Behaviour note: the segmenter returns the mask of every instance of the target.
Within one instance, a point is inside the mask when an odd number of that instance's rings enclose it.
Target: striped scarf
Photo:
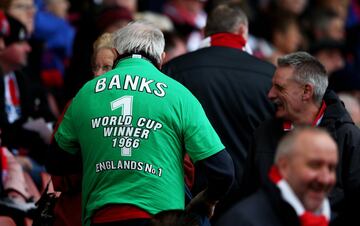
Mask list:
[[[269,177],[272,182],[276,184],[276,185],[280,190],[283,199],[293,207],[296,213],[300,220],[301,226],[328,226],[330,217],[330,207],[328,199],[325,199],[322,204],[321,211],[321,215],[316,215],[312,212],[306,211],[302,204],[293,191],[289,185],[282,177],[277,167],[273,165],[269,172]]]

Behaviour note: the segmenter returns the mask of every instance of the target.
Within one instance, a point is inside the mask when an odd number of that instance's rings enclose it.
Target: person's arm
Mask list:
[[[7,195],[9,197],[16,200],[21,202],[24,203],[30,198],[30,195],[28,191],[28,186],[27,186],[22,167],[20,164],[13,155],[7,148],[3,147],[1,149],[3,155],[5,156],[7,164],[7,174],[6,178],[3,182],[4,191]]]
[[[47,161],[45,162],[45,166],[48,173],[52,175],[58,175],[56,176],[64,175],[73,174],[81,172],[82,167],[82,163],[80,154],[75,155],[68,152],[64,150],[60,147],[56,141],[56,139],[53,139],[50,145],[50,147],[47,153]]]
[[[188,205],[186,209],[189,211],[196,212],[211,217],[213,213],[216,203],[225,196],[230,189],[233,183],[234,179],[234,168],[232,159],[225,149],[205,159],[199,161],[195,164],[203,165],[201,167],[206,169],[205,174],[208,180],[208,184],[207,188],[194,197]]]
[[[56,134],[60,133],[62,138],[64,136],[59,128],[61,127],[61,125],[66,127],[68,132],[66,135],[67,138],[65,143],[75,149],[80,150],[80,146],[73,135],[69,137],[69,133],[75,130],[71,123],[70,119],[72,118],[71,113],[72,105],[72,100],[69,100],[64,109],[61,117],[59,118],[54,130],[52,138],[50,143],[49,148],[46,153],[46,157],[45,166],[48,173],[54,176],[59,176],[73,174],[82,173],[82,163],[81,152],[79,151],[75,155],[61,148],[58,143],[56,138]],[[65,116],[66,114],[70,114],[66,117]],[[61,124],[65,122],[65,125]]]

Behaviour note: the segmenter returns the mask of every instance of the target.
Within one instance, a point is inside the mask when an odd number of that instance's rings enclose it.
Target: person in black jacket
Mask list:
[[[258,192],[235,205],[221,217],[215,226],[281,226],[325,226],[329,225],[330,215],[330,207],[327,195],[335,184],[336,178],[336,167],[338,160],[337,146],[335,142],[328,132],[322,129],[310,127],[298,128],[288,134],[279,144],[275,158],[275,163],[267,175],[266,182]]]
[[[219,5],[210,13],[205,30],[206,38],[203,42],[211,45],[176,58],[164,65],[163,72],[185,85],[198,99],[202,105],[209,119],[232,158],[235,166],[235,182],[232,191],[228,197],[230,203],[234,198],[235,193],[238,189],[243,173],[243,169],[252,134],[256,127],[263,121],[271,117],[273,113],[273,107],[265,95],[270,88],[272,78],[275,67],[252,56],[243,50],[248,36],[248,22],[247,17],[240,7],[236,5],[228,5]],[[195,184],[192,190],[194,194],[203,189],[206,183],[203,179],[203,170],[196,166],[195,175]],[[217,207],[215,214],[221,212],[221,205],[227,205],[227,201],[222,201]]]
[[[356,209],[359,209],[360,201],[360,130],[354,124],[350,116],[337,96],[333,91],[327,90],[328,80],[324,67],[318,60],[309,54],[304,52],[296,52],[279,58],[278,65],[273,80],[273,86],[269,92],[268,96],[277,107],[276,117],[263,123],[256,131],[254,135],[254,141],[247,162],[247,166],[245,171],[244,188],[247,194],[254,192],[267,177],[267,173],[273,162],[274,156],[274,150],[282,136],[287,132],[300,125],[307,125],[323,127],[328,131],[337,143],[339,151],[339,164],[337,170],[337,182],[333,190],[329,196],[333,213],[335,213],[333,221],[333,225],[359,225],[360,220],[357,216]]]
[[[47,123],[55,119],[49,109],[44,91],[40,86],[33,84],[22,70],[27,64],[27,57],[31,49],[28,43],[28,34],[24,25],[16,19],[8,15],[7,16],[10,28],[10,34],[4,38],[6,46],[4,50],[0,52],[0,124],[2,145],[7,146],[26,170],[29,170],[38,185],[40,184],[38,171],[45,170],[38,164],[43,164],[45,151],[50,143],[51,133]]]

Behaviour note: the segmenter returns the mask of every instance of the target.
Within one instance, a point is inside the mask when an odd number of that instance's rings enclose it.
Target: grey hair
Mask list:
[[[313,99],[317,104],[321,104],[324,95],[328,85],[328,78],[324,67],[316,58],[305,52],[296,52],[284,56],[279,58],[278,59],[277,63],[279,67],[292,67],[294,70],[294,80],[299,83],[304,85],[309,83],[314,86],[314,94]]]
[[[295,149],[295,146],[298,145],[297,140],[301,134],[305,133],[306,132],[312,133],[314,135],[319,135],[324,134],[329,137],[333,140],[329,134],[325,129],[317,127],[305,126],[298,126],[300,127],[296,127],[293,131],[291,131],[282,138],[279,143],[276,150],[275,159],[275,164],[278,163],[279,159],[284,156],[288,156],[292,154],[292,153]]]
[[[205,29],[205,37],[216,33],[225,32],[234,33],[238,29],[240,25],[248,26],[248,19],[245,13],[239,5],[233,4],[220,4],[212,11],[208,17],[207,22]]]
[[[164,51],[165,42],[163,33],[151,23],[143,21],[136,21],[130,23],[126,26],[116,31],[113,35],[113,42],[114,46],[117,50],[120,55],[125,54],[140,53],[142,52],[155,59],[157,64],[161,64],[162,58],[162,54]]]

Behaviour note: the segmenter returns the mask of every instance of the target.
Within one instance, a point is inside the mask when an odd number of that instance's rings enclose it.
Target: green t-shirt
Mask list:
[[[83,182],[82,186],[83,212],[83,222],[88,226],[91,217],[95,210],[107,204],[123,203],[137,206],[152,214],[169,209],[184,209],[184,184],[183,159],[185,150],[194,162],[208,157],[218,152],[224,148],[219,138],[209,122],[199,102],[184,86],[163,74],[147,60],[138,58],[128,58],[119,62],[115,69],[86,83],[72,101],[63,118],[55,135],[56,140],[61,148],[68,152],[73,154],[81,152],[83,164]]]

